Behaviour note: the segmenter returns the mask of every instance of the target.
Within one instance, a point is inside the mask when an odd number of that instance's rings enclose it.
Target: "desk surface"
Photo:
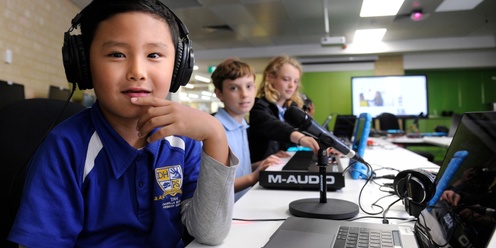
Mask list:
[[[422,146],[423,145],[432,145],[441,147],[448,148],[451,143],[452,139],[452,137],[440,136],[425,136],[421,138],[412,138],[405,136],[401,136],[399,137],[389,138],[386,140],[392,143],[399,144],[406,146],[418,145]]]
[[[424,142],[435,145],[447,148],[449,147],[453,138],[454,137],[424,137]]]
[[[275,231],[290,214],[288,208],[290,202],[305,198],[319,198],[319,192],[315,191],[287,190],[275,190],[265,189],[257,184],[235,203],[231,229],[229,234],[222,244],[217,246],[208,246],[200,244],[194,241],[187,246],[188,248],[203,247],[230,247],[244,248],[263,247]],[[391,167],[400,170],[415,168],[420,168],[436,170],[438,166],[432,163],[428,162],[426,158],[382,140],[377,140],[376,146],[370,147],[365,151],[364,159],[375,169],[383,167]],[[355,180],[350,178],[346,172],[345,181],[345,186],[342,190],[328,192],[328,204],[332,203],[333,198],[346,200],[357,203],[360,190],[365,183],[363,179]],[[378,211],[378,208],[372,208],[371,204],[388,193],[381,192],[376,184],[367,184],[362,193],[361,204],[366,211],[373,212]],[[409,217],[400,201],[394,205],[388,212],[388,216],[403,217]],[[391,203],[398,199],[395,195],[384,199],[377,203],[385,208]],[[378,170],[377,175],[396,174],[393,170]],[[360,221],[380,223],[380,220],[372,219],[364,219]],[[357,216],[367,216],[361,210]],[[348,164],[348,159],[343,159],[342,164]]]

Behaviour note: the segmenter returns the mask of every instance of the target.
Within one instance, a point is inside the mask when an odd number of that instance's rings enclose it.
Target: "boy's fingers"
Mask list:
[[[151,96],[147,96],[149,97],[135,97],[131,98],[131,101],[133,104],[147,106],[152,106],[156,107],[159,106],[163,106],[166,101],[167,103],[167,100]]]

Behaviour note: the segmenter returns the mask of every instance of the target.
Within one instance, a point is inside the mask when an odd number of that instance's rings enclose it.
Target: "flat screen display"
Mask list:
[[[69,97],[70,95],[70,90],[66,88],[55,86],[51,85],[49,88],[49,92],[48,97],[50,99],[55,99],[62,100],[66,101]]]
[[[358,115],[365,112],[370,114],[373,118],[383,113],[386,112],[394,114],[398,116],[418,116],[422,113],[425,117],[428,113],[427,78],[425,75],[406,75],[404,76],[379,76],[357,77],[352,77],[351,81],[352,87],[352,103],[353,115]]]
[[[24,100],[25,98],[24,85],[0,80],[0,108],[4,107],[4,106],[17,101]]]

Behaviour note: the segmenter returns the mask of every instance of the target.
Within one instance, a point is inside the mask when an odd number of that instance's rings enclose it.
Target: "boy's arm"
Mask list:
[[[203,140],[203,151],[214,159],[225,165],[230,166],[229,159],[229,150],[227,138],[223,127],[220,121],[208,114],[204,113],[203,112],[205,121],[208,121],[213,128],[208,132],[208,136]]]
[[[239,162],[236,156],[231,152],[229,152],[229,164],[232,166],[224,166],[204,152],[202,154],[200,173],[197,184],[197,188],[193,197],[182,202],[181,206],[182,220],[189,232],[198,242],[210,245],[215,245],[221,243],[228,234],[230,230],[234,200],[234,185],[233,185],[236,169]]]

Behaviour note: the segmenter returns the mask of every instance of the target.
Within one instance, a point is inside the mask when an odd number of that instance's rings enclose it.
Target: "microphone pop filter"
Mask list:
[[[297,128],[304,129],[306,125],[305,124],[307,123],[308,115],[302,110],[297,107],[293,106],[291,106],[285,111],[284,116],[285,121],[289,123],[291,125]],[[308,121],[308,124],[311,124],[311,121]]]

